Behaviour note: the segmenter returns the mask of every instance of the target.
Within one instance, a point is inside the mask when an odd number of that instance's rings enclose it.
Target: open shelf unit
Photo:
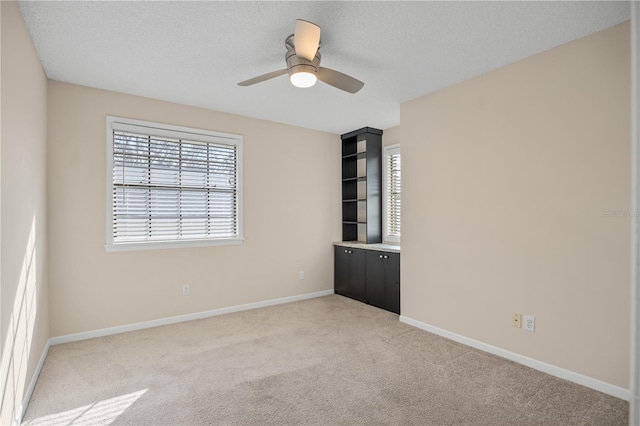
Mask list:
[[[381,243],[382,236],[382,130],[366,127],[341,136],[342,142],[342,227],[343,241],[358,241],[366,243]]]

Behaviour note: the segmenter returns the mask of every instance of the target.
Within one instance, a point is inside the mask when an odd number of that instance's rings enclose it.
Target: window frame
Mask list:
[[[107,252],[183,248],[234,245],[242,244],[244,240],[243,233],[243,139],[242,135],[233,134],[147,121],[111,116],[106,116],[106,140],[107,150],[106,173],[106,241],[105,248]],[[210,142],[235,146],[236,150],[236,159],[237,181],[236,185],[237,235],[229,238],[207,238],[172,240],[114,242],[113,232],[113,148],[114,142],[113,138],[114,126],[115,130],[149,134],[153,136],[174,138],[197,142]]]
[[[389,174],[389,158],[393,155],[401,155],[401,151],[400,144],[392,144],[384,147],[383,162],[383,216],[383,243],[390,243],[399,245],[401,242],[401,236],[391,235],[390,236],[388,226],[389,206],[389,196],[388,192]]]

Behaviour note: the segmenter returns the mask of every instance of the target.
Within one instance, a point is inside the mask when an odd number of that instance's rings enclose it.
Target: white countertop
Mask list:
[[[362,242],[354,241],[342,241],[338,242],[334,242],[334,246],[338,246],[370,250],[400,253],[400,245],[385,244],[381,243],[367,244]]]

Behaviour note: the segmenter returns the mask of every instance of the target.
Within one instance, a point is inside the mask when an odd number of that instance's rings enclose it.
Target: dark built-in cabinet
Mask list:
[[[335,293],[349,297],[398,314],[400,313],[400,253],[395,253],[353,248],[341,246],[335,246]]]
[[[400,255],[396,253],[373,251],[367,250],[365,257],[365,273],[366,293],[367,303],[398,314],[400,313]]]
[[[342,234],[344,242],[355,242],[367,244],[382,243],[382,130],[366,127],[349,133],[341,135],[342,143]],[[335,293],[349,297],[398,314],[400,313],[400,257],[399,253],[352,247],[348,244],[344,246],[335,245]]]
[[[336,247],[335,256],[335,279],[334,284],[336,293],[364,302],[366,302],[365,267],[365,255],[364,250],[355,249],[343,247]]]
[[[357,241],[365,243],[380,243],[382,239],[382,130],[366,127],[361,129],[342,135],[342,229],[343,241]]]

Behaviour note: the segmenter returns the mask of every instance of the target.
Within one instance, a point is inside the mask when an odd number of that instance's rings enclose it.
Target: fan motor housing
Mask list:
[[[291,35],[284,41],[287,48],[285,56],[289,75],[299,72],[307,72],[315,74],[318,71],[321,58],[321,55],[318,47],[314,59],[310,61],[296,55],[293,35]]]

